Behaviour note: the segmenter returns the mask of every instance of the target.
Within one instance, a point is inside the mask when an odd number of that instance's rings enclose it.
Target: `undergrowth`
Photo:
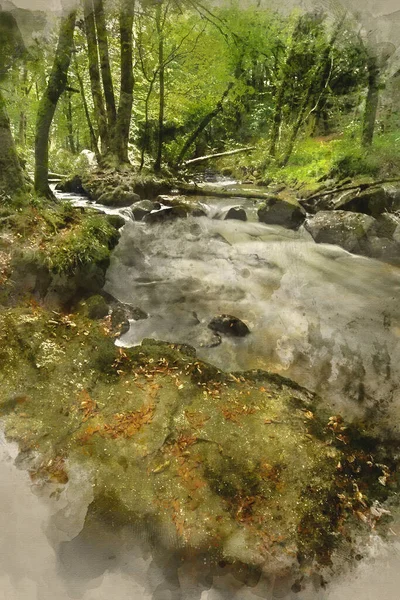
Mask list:
[[[359,133],[351,127],[343,134],[303,139],[299,141],[286,167],[279,166],[279,160],[268,160],[268,141],[261,142],[251,154],[233,156],[220,161],[219,168],[229,171],[238,179],[254,178],[255,182],[274,183],[283,183],[290,186],[304,185],[311,187],[330,179],[338,181],[348,178],[388,178],[398,176],[400,169],[400,132],[392,132],[375,136],[372,147],[368,149],[361,148]]]

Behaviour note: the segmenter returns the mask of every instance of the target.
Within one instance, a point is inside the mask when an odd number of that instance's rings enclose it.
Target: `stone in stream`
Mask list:
[[[93,320],[98,320],[102,319],[108,315],[109,311],[109,307],[104,297],[99,294],[90,296],[86,299],[81,301],[77,306],[77,310],[83,315]]]
[[[235,207],[231,207],[227,213],[225,217],[225,220],[233,219],[236,220],[247,221],[247,215],[245,209],[239,206]]]
[[[149,200],[142,200],[136,203],[135,203],[130,207],[135,221],[142,221],[145,216],[149,214],[154,210],[160,210],[160,204],[153,202]]]
[[[101,194],[97,201],[97,202],[106,206],[124,207],[140,201],[141,199],[139,195],[131,191],[127,191],[121,188],[122,187],[118,187],[112,191],[108,191]]]
[[[147,313],[138,307],[135,307],[127,303],[123,303],[117,302],[113,308],[111,315],[111,323],[113,330],[117,332],[122,335],[128,331],[130,326],[129,320],[140,320],[147,319],[148,317]]]
[[[184,206],[176,205],[178,206],[167,207],[155,212],[150,213],[144,216],[143,220],[148,223],[161,223],[166,221],[173,220],[179,218],[186,218],[190,212],[190,208],[188,206]]]
[[[224,315],[219,315],[213,318],[208,325],[209,328],[216,332],[236,337],[244,337],[250,333],[250,331],[246,324],[235,316],[223,314]]]
[[[72,179],[61,182],[57,184],[55,189],[64,193],[68,193],[75,194],[82,196],[87,196],[87,193],[83,186],[82,180],[79,175],[75,175]]]
[[[305,219],[306,214],[304,209],[299,205],[291,203],[283,199],[277,197],[271,196],[259,207],[258,212],[259,221],[266,224],[270,224],[279,225],[286,228],[293,229],[298,229]]]
[[[363,214],[339,210],[337,211],[322,211],[313,217],[306,220],[305,227],[317,243],[325,243],[338,245],[350,252],[364,254],[365,245],[367,241],[368,234],[377,221],[371,216]]]

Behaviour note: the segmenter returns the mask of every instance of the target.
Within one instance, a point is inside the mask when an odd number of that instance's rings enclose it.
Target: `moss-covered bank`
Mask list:
[[[119,238],[118,228],[122,227],[123,219],[102,215],[91,209],[80,210],[74,208],[68,203],[61,203],[39,200],[33,196],[26,195],[13,200],[9,199],[0,205],[0,274],[2,286],[0,297],[0,304],[15,304],[25,297],[32,297],[37,301],[56,308],[71,306],[82,297],[98,293],[103,287],[111,251],[117,243]]]
[[[393,467],[385,450],[345,425],[339,416],[330,416],[320,411],[317,397],[290,381],[264,372],[225,374],[197,360],[193,349],[151,341],[131,350],[118,350],[109,334],[109,318],[94,322],[83,316],[54,314],[36,306],[3,309],[0,315],[0,405],[8,438],[18,442],[22,451],[36,456],[30,475],[64,483],[73,464],[83,465],[93,480],[94,500],[92,511],[116,525],[131,522],[147,528],[169,548],[189,553],[206,553],[214,559],[256,566],[267,571],[284,573],[293,567],[328,564],[332,552],[339,544],[348,546],[352,528],[370,530],[379,520],[379,511],[370,511],[376,501],[384,501],[395,486]]]

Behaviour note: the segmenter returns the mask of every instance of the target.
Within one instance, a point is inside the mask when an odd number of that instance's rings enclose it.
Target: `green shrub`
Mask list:
[[[48,243],[43,251],[41,251],[41,260],[52,272],[59,273],[67,273],[72,274],[80,267],[90,264],[97,264],[109,259],[110,253],[110,249],[115,246],[119,236],[118,233],[107,220],[100,216],[95,215],[89,217],[73,228],[60,232]]]

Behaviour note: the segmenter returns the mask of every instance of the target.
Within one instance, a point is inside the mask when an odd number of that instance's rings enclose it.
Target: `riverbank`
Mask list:
[[[234,567],[292,579],[293,586],[303,575],[328,565],[336,551],[352,557],[354,536],[367,539],[372,527],[384,533],[390,522],[384,506],[397,490],[396,446],[382,442],[362,425],[346,423],[339,414],[330,413],[315,395],[287,379],[262,371],[226,373],[198,359],[192,347],[149,340],[130,350],[117,348],[114,343],[127,319],[126,306],[100,294],[112,249],[119,240],[115,225],[123,224],[104,215],[26,198],[4,207],[1,236],[3,289],[0,312],[1,360],[1,411],[8,438],[17,441],[32,478],[62,486],[68,483],[70,469],[82,468],[93,485],[94,501],[89,509],[94,518],[122,526],[128,523],[149,532],[156,542],[185,557],[205,555],[217,564],[221,560]]]

